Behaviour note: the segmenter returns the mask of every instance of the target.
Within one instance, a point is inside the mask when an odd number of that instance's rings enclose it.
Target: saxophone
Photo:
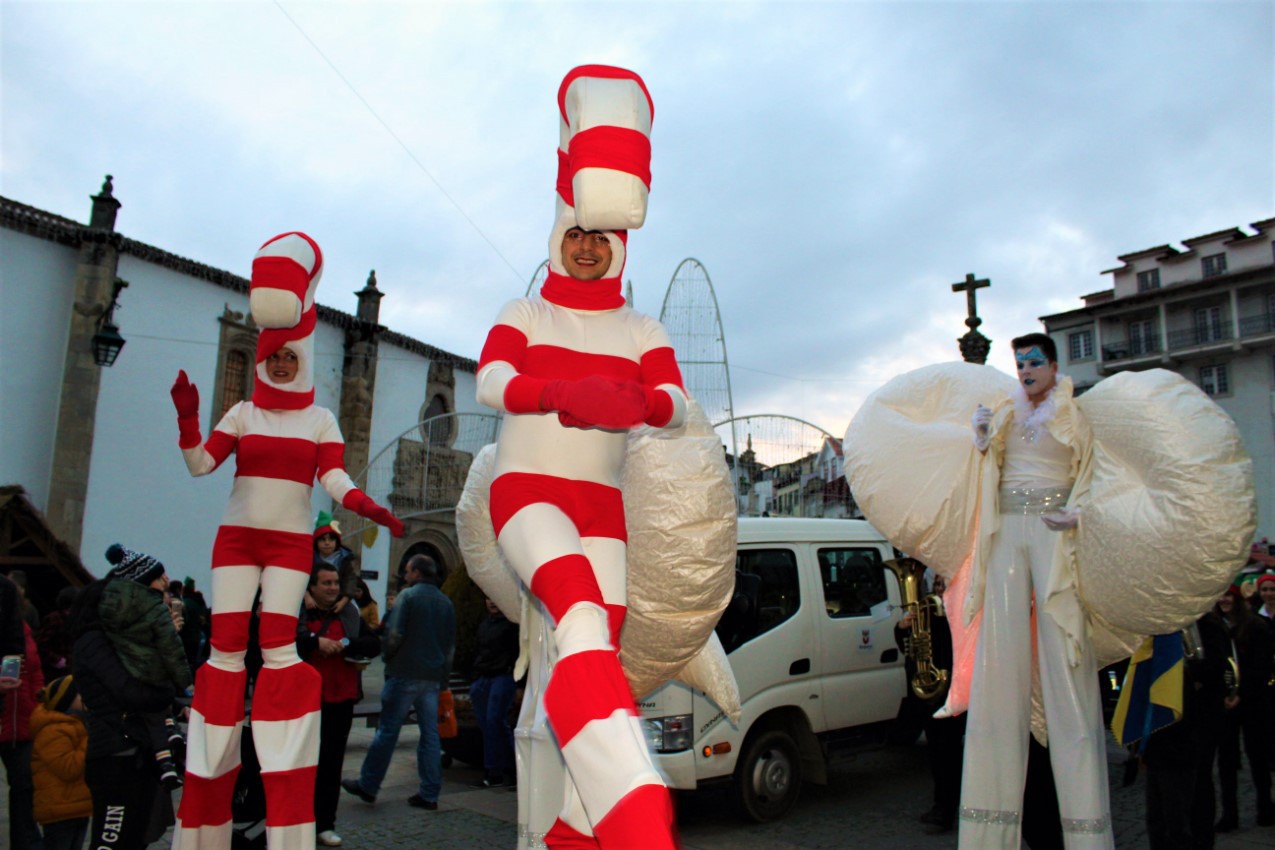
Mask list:
[[[914,665],[914,673],[910,684],[914,695],[926,701],[933,701],[945,693],[949,683],[949,672],[936,666],[933,659],[932,618],[943,615],[943,601],[936,593],[922,596],[920,592],[925,569],[924,565],[912,558],[900,558],[887,561],[885,565],[895,573],[899,581],[904,605],[912,616],[907,652]]]

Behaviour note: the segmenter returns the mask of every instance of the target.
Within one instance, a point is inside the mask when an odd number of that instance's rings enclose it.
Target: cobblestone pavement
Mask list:
[[[924,741],[914,746],[890,748],[869,752],[831,771],[828,786],[805,785],[796,809],[781,822],[760,825],[743,823],[732,810],[728,787],[717,787],[677,796],[678,822],[684,850],[816,850],[853,847],[869,850],[948,850],[957,846],[955,834],[925,835],[915,817],[929,806],[931,794]],[[403,729],[397,752],[375,805],[368,805],[343,793],[336,828],[350,850],[512,850],[516,847],[516,795],[511,789],[479,789],[471,785],[481,778],[481,769],[458,762],[444,770],[443,790],[438,811],[424,811],[407,806],[406,799],[416,791],[415,747],[418,734],[414,725]],[[1140,781],[1130,788],[1120,788],[1123,753],[1113,746],[1110,753],[1113,821],[1118,850],[1147,850],[1143,805],[1144,783]],[[1216,850],[1249,850],[1275,846],[1275,827],[1255,827],[1254,790],[1246,772],[1240,779],[1241,829],[1217,839]],[[374,731],[357,719],[347,749],[344,776],[356,777]],[[365,688],[370,695],[380,692],[380,664],[374,664],[365,675]],[[8,805],[0,807],[0,847],[8,845]],[[0,791],[7,799],[7,786],[0,780]],[[168,847],[168,840],[152,846]]]

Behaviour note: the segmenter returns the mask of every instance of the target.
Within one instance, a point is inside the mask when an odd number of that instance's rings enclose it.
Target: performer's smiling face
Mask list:
[[[1028,398],[1034,401],[1041,401],[1056,384],[1057,363],[1049,360],[1039,346],[1015,349],[1018,378]]]
[[[273,383],[282,385],[290,383],[295,379],[298,369],[298,358],[295,352],[285,346],[267,357],[267,375]]]
[[[561,248],[563,264],[568,274],[575,279],[588,281],[597,280],[604,276],[610,267],[612,259],[612,249],[607,235],[598,231],[586,231],[578,227],[573,227],[565,233]]]

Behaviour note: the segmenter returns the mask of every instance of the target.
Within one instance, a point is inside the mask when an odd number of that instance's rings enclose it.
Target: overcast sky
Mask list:
[[[372,267],[384,292],[382,323],[445,349],[475,358],[503,300],[522,295],[546,248],[553,207],[558,83],[578,63],[615,63],[642,74],[654,99],[653,182],[647,226],[630,235],[628,268],[638,309],[657,315],[678,262],[694,256],[709,270],[722,311],[737,414],[782,413],[807,419],[840,436],[863,398],[895,373],[957,357],[966,301],[949,287],[970,271],[993,281],[978,297],[995,365],[1010,371],[1009,337],[1040,328],[1037,316],[1081,306],[1078,296],[1108,287],[1117,255],[1275,216],[1275,5],[1271,2],[641,2],[76,2],[0,2],[0,194],[82,222],[107,172],[123,205],[116,228],[128,236],[246,277],[255,247],[277,232],[301,228],[319,240],[328,261],[318,300],[347,312]],[[128,336],[127,292],[117,319]]]

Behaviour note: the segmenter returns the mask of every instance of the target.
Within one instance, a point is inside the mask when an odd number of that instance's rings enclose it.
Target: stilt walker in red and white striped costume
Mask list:
[[[651,102],[641,78],[629,71],[603,66],[583,66],[568,74],[558,93],[563,135],[559,156],[557,218],[549,240],[550,272],[538,298],[514,300],[502,310],[484,345],[478,372],[478,401],[507,413],[498,443],[491,494],[491,514],[500,550],[553,622],[557,660],[543,696],[544,709],[569,773],[560,815],[542,839],[551,848],[675,848],[670,794],[653,765],[618,655],[619,636],[626,609],[626,524],[619,484],[628,428],[643,424],[676,428],[685,417],[686,399],[672,347],[660,322],[629,309],[620,290],[628,228],[643,224],[649,180]]]
[[[313,356],[316,313],[314,294],[323,267],[320,247],[307,235],[293,231],[266,241],[253,260],[250,300],[252,316],[260,327],[253,399],[233,405],[204,444],[200,435],[198,392],[182,370],[172,390],[180,432],[179,443],[192,476],[208,475],[235,451],[236,472],[232,493],[213,547],[211,657],[198,671],[189,728],[186,778],[173,847],[223,849],[230,846],[232,793],[239,768],[246,674],[244,663],[251,609],[257,590],[261,590],[260,640],[264,663],[253,692],[252,729],[267,799],[267,839],[271,850],[311,850],[315,843],[313,788],[317,761],[320,682],[314,669],[300,660],[295,649],[296,622],[312,565],[311,494],[315,478],[341,505],[402,535],[402,523],[356,488],[343,467],[344,441],[332,412],[314,405]]]

